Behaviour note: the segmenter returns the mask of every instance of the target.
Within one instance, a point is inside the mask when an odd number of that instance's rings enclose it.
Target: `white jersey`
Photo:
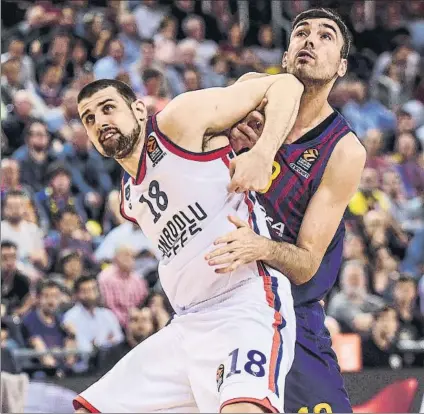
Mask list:
[[[205,255],[214,249],[213,241],[236,228],[227,220],[230,214],[250,223],[251,227],[259,234],[269,237],[265,217],[252,193],[236,194],[228,192],[227,187],[230,181],[229,166],[230,159],[234,156],[230,146],[205,153],[193,153],[180,148],[158,130],[156,120],[153,116],[148,122],[146,133],[146,142],[143,149],[136,179],[124,173],[121,195],[121,211],[124,217],[137,223],[147,237],[156,245],[162,256],[159,263],[159,275],[162,286],[177,314],[205,301],[223,294],[251,279],[259,276],[257,262],[243,266],[231,274],[223,275],[215,273],[214,268],[208,265]]]

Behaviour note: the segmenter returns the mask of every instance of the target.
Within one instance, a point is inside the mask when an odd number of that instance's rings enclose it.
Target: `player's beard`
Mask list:
[[[125,158],[131,154],[134,150],[135,146],[139,139],[141,130],[141,126],[136,122],[134,127],[131,133],[125,135],[118,129],[114,127],[114,133],[119,136],[115,138],[111,138],[100,144],[106,156],[111,157],[115,159],[121,159]]]
[[[295,62],[287,66],[286,72],[292,74],[297,78],[308,88],[314,87],[317,88],[327,85],[334,80],[338,76],[336,71],[333,73],[320,71],[319,68],[312,67],[307,64],[297,64],[295,60]]]

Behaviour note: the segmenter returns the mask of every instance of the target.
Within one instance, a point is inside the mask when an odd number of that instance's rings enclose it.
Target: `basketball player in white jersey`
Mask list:
[[[247,221],[257,233],[269,237],[265,216],[257,206],[254,193],[237,191],[238,186],[246,180],[252,182],[252,189],[263,189],[269,181],[275,154],[294,124],[304,86],[291,75],[277,75],[269,77],[251,80],[225,88],[214,88],[183,94],[173,100],[156,116],[148,118],[144,104],[126,84],[112,80],[98,80],[84,87],[78,97],[78,110],[91,141],[101,154],[115,158],[125,170],[122,182],[121,211],[124,217],[139,224],[146,235],[163,254],[158,268],[161,283],[176,313],[170,324],[132,350],[107,374],[75,399],[74,407],[81,412],[283,412],[285,378],[293,360],[295,337],[295,321],[289,280],[259,262],[241,267],[224,278],[208,265],[205,255],[213,249],[213,240],[232,229],[227,217],[231,214]],[[227,138],[222,133],[244,117],[266,98],[268,102],[265,109],[266,121],[262,137],[253,150],[235,159]]]

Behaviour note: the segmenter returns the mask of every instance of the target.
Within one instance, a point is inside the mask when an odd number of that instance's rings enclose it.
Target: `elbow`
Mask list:
[[[295,95],[300,97],[303,93],[304,89],[304,84],[295,76],[291,74],[285,74],[281,75],[284,76],[283,78],[286,85],[287,89]]]
[[[311,259],[306,262],[305,261],[305,265],[302,270],[299,274],[298,277],[296,277],[292,279],[292,283],[297,286],[303,285],[304,284],[308,282],[314,277],[318,270],[320,265],[321,260],[311,255]]]

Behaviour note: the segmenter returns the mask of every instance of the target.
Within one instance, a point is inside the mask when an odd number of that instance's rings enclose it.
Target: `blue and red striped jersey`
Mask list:
[[[276,156],[273,168],[272,182],[266,193],[258,194],[258,200],[265,210],[272,238],[277,241],[284,241],[295,245],[301,227],[302,221],[309,203],[319,186],[327,164],[336,145],[351,129],[342,115],[335,111],[320,124],[296,141],[290,144],[283,144]],[[309,282],[299,286],[292,285],[292,289],[295,305],[305,304],[322,299],[335,283],[342,260],[343,239],[345,230],[344,222],[342,219],[317,272]],[[327,214],[323,210],[321,214]]]

